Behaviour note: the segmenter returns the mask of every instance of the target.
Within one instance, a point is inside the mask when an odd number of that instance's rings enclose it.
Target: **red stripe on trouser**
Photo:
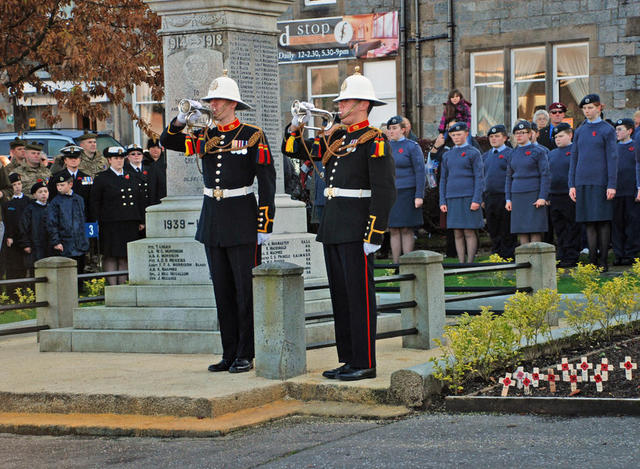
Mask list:
[[[257,259],[258,247],[259,245],[256,241],[256,245],[254,253],[254,266],[255,268],[258,264],[258,257]]]
[[[364,254],[365,264],[365,284],[366,298],[367,320],[367,340],[368,352],[369,368],[372,368],[371,347],[370,312],[370,307],[368,285],[368,261],[367,256],[368,255]]]

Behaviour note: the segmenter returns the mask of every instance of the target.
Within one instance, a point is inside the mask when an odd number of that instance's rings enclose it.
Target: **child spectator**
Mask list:
[[[516,245],[516,237],[510,233],[510,212],[505,209],[505,185],[507,162],[512,151],[506,144],[508,137],[506,127],[502,125],[496,125],[491,127],[488,133],[488,137],[492,148],[483,154],[484,176],[484,205],[487,229],[491,239],[492,247],[491,252],[496,253],[505,259],[509,258],[513,259]]]
[[[71,175],[60,174],[55,180],[57,194],[49,205],[47,211],[47,229],[50,245],[54,251],[63,256],[77,260],[78,273],[82,273],[84,269],[84,257],[89,248],[88,240],[86,235],[84,222],[85,218],[85,205],[82,197],[73,191],[73,179]]]
[[[25,256],[20,244],[20,220],[25,208],[30,204],[30,199],[23,194],[21,176],[16,173],[11,173],[9,177],[13,193],[12,197],[4,203],[2,207],[3,217],[6,229],[4,243],[4,248],[6,252],[3,259],[6,263],[6,279],[26,278]]]
[[[568,177],[572,147],[573,130],[569,124],[563,122],[552,127],[555,140],[554,149],[550,151],[548,156],[551,177],[549,198],[550,204],[550,216],[557,240],[557,252],[556,256],[559,261],[559,267],[571,268],[576,266],[580,254],[582,243],[582,225],[575,222],[575,203],[569,198]]]
[[[447,101],[444,105],[444,109],[438,131],[443,134],[447,131],[449,123],[454,122],[466,123],[467,129],[471,129],[471,103],[465,100],[459,89],[454,89],[449,93]]]
[[[49,192],[49,200],[52,201],[57,194],[57,181],[60,176],[71,176],[73,183],[73,192],[83,198],[85,209],[85,221],[94,221],[88,212],[90,194],[93,183],[93,178],[86,173],[79,170],[83,148],[76,145],[69,144],[61,149],[61,156],[63,164],[66,168],[55,174],[50,178],[48,186]]]
[[[33,266],[36,261],[43,258],[48,257],[52,254],[50,248],[46,226],[46,216],[48,195],[49,195],[46,183],[40,179],[31,188],[31,193],[34,199],[30,203],[25,209],[20,220],[20,245],[27,256],[26,261],[26,266],[29,272],[33,274]]]
[[[612,243],[615,256],[614,265],[632,265],[640,250],[640,241],[638,235],[640,228],[640,206],[636,201],[637,188],[636,179],[636,150],[634,142],[631,137],[634,132],[634,123],[632,119],[624,118],[616,121],[616,136],[618,141],[617,150],[618,159],[617,178],[617,186],[614,201],[614,208],[612,228]]]

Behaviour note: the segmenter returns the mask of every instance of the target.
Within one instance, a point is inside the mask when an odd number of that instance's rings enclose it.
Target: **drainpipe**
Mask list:
[[[455,62],[454,31],[455,27],[454,23],[454,19],[453,0],[448,0],[447,24],[449,32],[448,39],[450,47],[450,60],[449,71],[450,89],[455,88]]]
[[[420,28],[420,17],[419,0],[414,0],[415,16],[415,39],[416,37],[415,48],[414,69],[415,75],[414,80],[416,91],[415,99],[416,107],[415,118],[417,121],[417,127],[420,136],[423,132],[422,125],[422,105],[423,107],[422,93],[421,66],[420,68],[421,53]]]
[[[406,82],[406,54],[407,50],[406,23],[406,7],[405,0],[401,0],[399,25],[400,27],[400,35],[399,39],[400,43],[400,51],[401,73],[400,79],[401,83],[401,115],[406,116],[407,111]]]

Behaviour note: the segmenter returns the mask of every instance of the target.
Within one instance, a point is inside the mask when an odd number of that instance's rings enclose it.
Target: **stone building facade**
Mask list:
[[[305,20],[398,11],[400,42],[397,55],[383,58],[359,58],[323,62],[281,63],[280,68],[283,123],[288,120],[290,105],[293,99],[313,99],[311,69],[321,66],[337,67],[337,84],[359,65],[367,73],[367,67],[372,69],[374,82],[394,81],[395,96],[393,113],[387,108],[387,114],[401,113],[409,117],[417,133],[426,138],[435,136],[448,91],[456,87],[472,104],[472,125],[474,134],[483,135],[491,125],[503,122],[510,125],[519,118],[531,119],[534,112],[556,100],[569,105],[568,117],[575,126],[583,119],[576,103],[588,92],[601,94],[607,118],[630,117],[640,106],[640,0],[515,0],[421,0],[417,1],[341,0],[297,0],[280,21]],[[376,68],[374,63],[394,61],[394,74],[389,67]],[[381,119],[372,119],[378,126]]]

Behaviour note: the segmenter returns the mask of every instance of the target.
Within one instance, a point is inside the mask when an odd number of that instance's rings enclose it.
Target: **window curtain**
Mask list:
[[[588,69],[587,46],[577,46],[575,47],[565,47],[557,49],[557,61],[558,77],[561,84],[566,84],[575,101],[579,102],[585,95],[589,93],[588,82]],[[582,76],[586,78],[580,78],[562,79],[566,76]]]

